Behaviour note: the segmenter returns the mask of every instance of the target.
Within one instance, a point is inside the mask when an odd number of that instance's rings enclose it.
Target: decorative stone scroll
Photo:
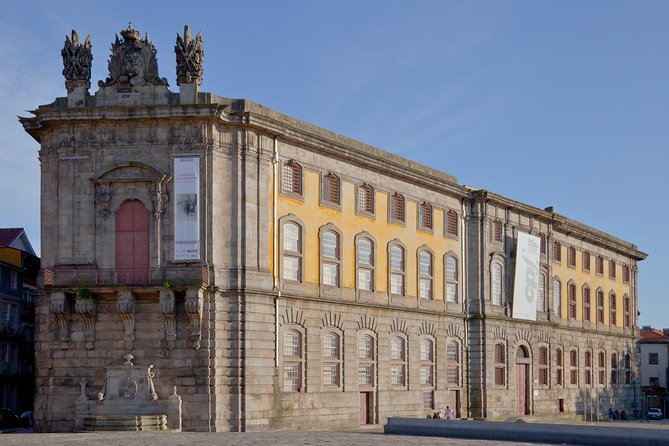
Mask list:
[[[163,315],[165,323],[165,338],[167,342],[167,348],[171,350],[175,348],[176,330],[176,298],[173,290],[164,289],[160,291],[160,310]]]
[[[144,39],[140,38],[140,33],[129,24],[127,29],[121,31],[122,40],[117,36],[111,48],[112,53],[108,62],[109,75],[104,82],[99,82],[99,87],[119,86],[168,85],[167,79],[159,77],[157,60],[156,56],[157,52],[147,33]]]
[[[203,308],[203,290],[198,287],[196,288],[188,288],[186,291],[186,296],[185,309],[190,321],[191,329],[191,338],[193,349],[200,349],[201,335],[202,310]]]
[[[58,339],[65,342],[68,341],[68,321],[66,315],[66,296],[64,292],[51,292],[49,298],[49,307],[50,311],[54,316],[56,320],[58,328]]]
[[[95,332],[96,302],[91,298],[75,298],[75,310],[81,317],[84,327],[84,336],[88,349],[94,348]]]
[[[122,320],[124,327],[124,338],[127,348],[133,348],[134,342],[135,312],[135,297],[133,292],[129,291],[118,291],[117,310]]]
[[[203,62],[204,52],[202,46],[203,42],[201,32],[196,35],[195,39],[191,38],[190,30],[188,24],[184,28],[184,35],[183,39],[177,34],[175,47],[176,59],[176,71],[177,85],[194,83],[201,85],[203,74]]]
[[[72,93],[76,87],[83,87],[86,91],[90,87],[90,83],[92,63],[92,47],[90,35],[87,36],[83,45],[79,43],[79,38],[76,31],[72,29],[71,38],[66,36],[64,47],[61,51],[64,67],[62,73],[65,78],[65,83],[68,93]]]

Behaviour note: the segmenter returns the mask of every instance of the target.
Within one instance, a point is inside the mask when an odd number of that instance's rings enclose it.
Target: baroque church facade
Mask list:
[[[94,419],[122,407],[124,415],[154,415],[150,400],[179,399],[178,410],[165,409],[169,426],[192,431],[235,431],[328,428],[384,423],[388,416],[423,417],[449,405],[457,417],[499,419],[515,416],[567,414],[593,417],[613,407],[633,412],[640,397],[637,373],[637,263],[647,257],[636,246],[548,209],[539,209],[487,191],[463,186],[452,176],[250,102],[202,92],[202,36],[178,35],[176,49],[178,92],[171,92],[165,79],[159,77],[154,44],[129,27],[113,42],[108,77],[90,94],[91,43],[72,33],[62,50],[67,94],[20,120],[25,129],[40,145],[42,193],[42,260],[36,318],[36,374],[35,427],[41,431],[68,431],[89,427]],[[531,318],[514,318],[519,233],[537,241],[536,287]],[[121,373],[121,385],[109,378],[124,363]],[[146,399],[136,391],[151,380]]]

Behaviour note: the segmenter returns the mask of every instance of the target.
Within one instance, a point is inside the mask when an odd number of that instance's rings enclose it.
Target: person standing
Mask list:
[[[453,412],[448,405],[445,412],[446,418],[447,420],[451,420],[453,416]]]

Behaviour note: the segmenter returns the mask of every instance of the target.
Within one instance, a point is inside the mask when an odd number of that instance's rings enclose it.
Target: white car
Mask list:
[[[647,413],[647,419],[655,419],[659,420],[663,418],[662,410],[658,408],[650,408]]]

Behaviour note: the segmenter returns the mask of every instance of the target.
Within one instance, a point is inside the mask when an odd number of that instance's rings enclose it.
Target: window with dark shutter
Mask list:
[[[290,194],[302,195],[302,169],[299,164],[291,160],[285,163],[284,162],[282,173],[282,192]]]
[[[446,235],[453,237],[458,237],[458,216],[456,212],[452,210],[448,210],[446,214]]]
[[[433,226],[432,207],[428,202],[424,202],[419,205],[419,228],[428,230],[432,230]]]
[[[576,250],[575,248],[570,246],[569,248],[568,246],[568,266],[573,267],[575,267],[576,263]]]
[[[561,262],[561,245],[558,241],[554,241],[553,244],[553,260],[557,262]]]
[[[370,214],[374,214],[374,189],[368,184],[363,184],[358,187],[358,212]]]
[[[392,222],[398,222],[405,223],[405,199],[401,194],[397,193],[392,193],[390,200],[390,216],[389,220]]]
[[[340,205],[340,180],[338,176],[331,173],[329,173],[323,177],[322,201],[329,204]]]

